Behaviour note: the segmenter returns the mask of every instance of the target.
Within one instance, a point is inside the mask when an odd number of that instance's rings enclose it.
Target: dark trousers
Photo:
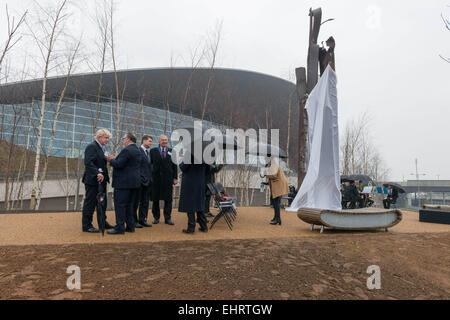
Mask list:
[[[359,204],[359,201],[355,200],[344,200],[343,199],[342,204],[343,209],[355,209],[356,207],[356,203],[358,202]]]
[[[120,232],[125,232],[125,223],[128,230],[133,231],[135,230],[135,226],[133,214],[133,207],[135,196],[136,198],[137,189],[115,189],[114,192],[115,209],[116,219],[116,230]]]
[[[187,213],[188,217],[188,230],[191,231],[195,231],[196,223],[199,223],[201,229],[207,229],[207,225],[206,218],[203,212],[197,212],[197,220],[195,217],[195,213],[193,212],[191,213]]]
[[[205,206],[205,213],[210,213],[210,207],[211,199],[211,195],[206,195]]]
[[[274,209],[274,218],[273,220],[281,221],[280,206],[281,208],[281,197],[273,198],[271,196],[271,201],[273,205]]]
[[[135,198],[133,210],[134,217],[135,223],[139,223],[148,221],[147,220],[149,207],[150,196],[151,186],[144,186],[142,185],[140,189],[137,189],[137,194]],[[139,218],[138,215],[138,208],[139,210]]]
[[[390,197],[386,197],[388,198],[383,200],[383,204],[385,209],[390,209],[391,205],[391,204],[395,204],[397,202],[393,200],[394,199]]]
[[[164,203],[164,215],[165,221],[171,220],[172,206],[172,200],[168,201],[165,200]],[[160,206],[159,201],[153,201],[152,208],[152,213],[155,220],[160,220]]]
[[[93,221],[93,215],[95,210],[97,206],[97,197],[99,189],[98,185],[92,186],[94,185],[85,185],[85,195],[83,207],[82,212],[82,227],[83,231],[87,231],[88,229],[93,227],[92,223]],[[106,194],[107,182],[102,183],[103,192]],[[107,204],[107,197],[106,195],[104,203],[103,211],[106,212]],[[97,216],[97,220],[100,226],[98,214]]]

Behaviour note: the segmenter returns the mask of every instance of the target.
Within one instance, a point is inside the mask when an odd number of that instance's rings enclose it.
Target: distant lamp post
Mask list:
[[[417,184],[417,190],[416,201],[418,196],[419,197],[418,199],[419,205],[418,204],[419,209],[421,207],[420,190],[420,176],[423,176],[427,175],[423,173],[419,174],[418,169],[418,159],[415,159],[415,163],[416,173],[411,173],[410,175],[416,176]]]

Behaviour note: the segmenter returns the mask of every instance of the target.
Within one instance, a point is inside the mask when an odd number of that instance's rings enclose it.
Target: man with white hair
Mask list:
[[[85,166],[85,170],[82,181],[85,185],[85,195],[82,216],[82,231],[90,233],[99,233],[98,229],[92,225],[94,209],[95,211],[97,204],[97,196],[99,189],[99,183],[106,195],[107,183],[109,183],[109,178],[107,166],[107,162],[105,158],[105,147],[108,143],[112,135],[107,129],[100,129],[95,135],[95,140],[86,147],[85,152],[85,158],[84,162]],[[107,205],[107,197],[105,197],[103,212],[105,212]],[[105,225],[106,229],[112,229],[112,228],[107,221]],[[99,221],[99,217],[97,217],[98,223]]]
[[[163,135],[159,139],[159,143],[158,147],[151,150],[150,153],[152,165],[152,200],[153,202],[152,211],[154,219],[153,224],[159,224],[160,216],[160,210],[159,201],[164,199],[164,213],[165,223],[169,225],[175,225],[171,219],[173,187],[178,184],[178,172],[177,165],[172,160],[172,149],[168,147],[168,140],[167,136]]]

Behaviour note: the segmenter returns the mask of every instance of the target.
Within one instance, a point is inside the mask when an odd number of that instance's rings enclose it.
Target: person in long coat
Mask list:
[[[159,139],[159,146],[151,150],[150,154],[152,165],[152,184],[151,195],[153,203],[152,210],[154,218],[153,224],[158,224],[160,217],[160,210],[159,201],[164,199],[164,213],[165,223],[171,225],[175,225],[171,219],[173,192],[173,187],[178,184],[178,172],[177,165],[172,160],[172,149],[167,147],[168,143],[168,138],[162,135]]]
[[[206,218],[204,214],[205,208],[205,197],[206,199],[205,190],[206,189],[205,182],[205,175],[208,173],[209,165],[203,164],[186,164],[183,162],[179,165],[182,172],[182,179],[180,197],[178,212],[183,212],[188,214],[188,228],[182,231],[184,233],[191,234],[195,233],[196,221],[200,224],[200,232],[208,232]],[[197,215],[197,221],[195,217],[195,212]]]
[[[280,212],[281,200],[282,196],[289,195],[289,189],[288,182],[281,167],[280,167],[278,158],[272,158],[270,161],[267,175],[266,176],[269,180],[270,189],[271,193],[271,198],[273,205],[275,213],[274,217],[270,224],[274,225],[281,224],[281,217]]]

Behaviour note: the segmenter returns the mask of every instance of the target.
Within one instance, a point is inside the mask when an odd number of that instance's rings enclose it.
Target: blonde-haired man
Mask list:
[[[109,178],[107,166],[107,161],[105,157],[105,147],[108,143],[112,135],[107,129],[99,129],[94,137],[96,139],[85,148],[85,170],[82,181],[85,185],[85,195],[82,216],[82,231],[90,233],[99,233],[98,229],[92,225],[94,211],[97,205],[97,196],[99,189],[99,183],[102,187],[102,189],[106,194],[107,187],[107,183],[109,183]],[[107,207],[107,196],[104,202],[104,211]],[[112,229],[108,222],[106,222],[106,229]],[[97,216],[97,221],[100,219]]]

